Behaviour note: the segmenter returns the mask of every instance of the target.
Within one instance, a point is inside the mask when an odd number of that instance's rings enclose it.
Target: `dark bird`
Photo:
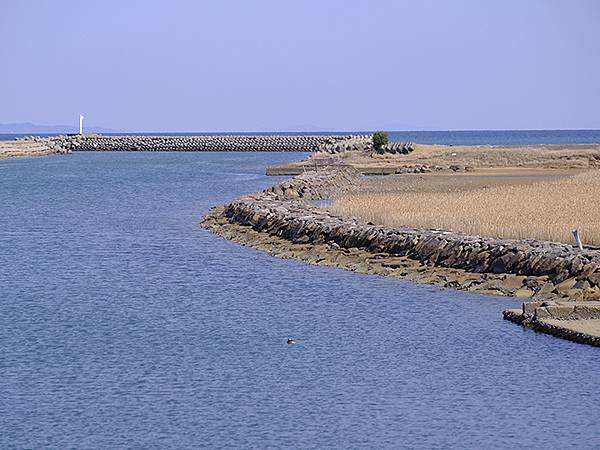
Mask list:
[[[296,344],[296,341],[294,339],[290,338],[287,339],[287,344]]]

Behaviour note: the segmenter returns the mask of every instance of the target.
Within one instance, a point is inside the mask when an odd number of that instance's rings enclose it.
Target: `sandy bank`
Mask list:
[[[0,159],[5,159],[23,157],[45,156],[53,154],[63,154],[71,152],[63,149],[61,147],[53,144],[52,142],[45,138],[29,138],[27,139],[23,139],[7,141],[0,141]]]

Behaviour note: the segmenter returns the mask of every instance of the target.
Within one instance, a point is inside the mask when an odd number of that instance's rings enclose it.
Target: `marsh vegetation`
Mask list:
[[[585,244],[600,245],[600,171],[595,170],[570,176],[493,177],[453,176],[404,176],[365,180],[363,186],[355,192],[345,194],[337,198],[332,208],[334,212],[345,215],[356,216],[371,222],[391,227],[405,226],[442,229],[476,235],[521,239],[536,239],[569,243],[573,243],[572,229],[578,228]]]

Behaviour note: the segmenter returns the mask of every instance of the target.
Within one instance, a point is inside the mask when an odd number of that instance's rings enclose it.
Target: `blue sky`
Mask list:
[[[0,7],[0,122],[32,122],[40,124],[76,124],[81,111],[88,124],[131,131],[229,131],[341,130],[536,129],[600,128],[600,2],[594,0],[464,1],[309,0],[131,1],[60,1],[3,0]]]

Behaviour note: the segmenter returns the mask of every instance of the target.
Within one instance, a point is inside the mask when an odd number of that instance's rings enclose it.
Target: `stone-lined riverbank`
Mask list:
[[[329,197],[336,191],[353,189],[360,175],[348,167],[339,169],[308,172],[264,191],[242,197],[223,207],[211,210],[204,219],[203,226],[216,233],[241,243],[266,250],[277,256],[298,258],[313,263],[340,267],[361,272],[388,275],[441,286],[495,295],[509,295],[536,300],[600,301],[600,251],[595,249],[577,250],[568,245],[538,241],[520,241],[485,238],[435,230],[423,230],[405,227],[392,229],[374,225],[352,218],[338,216],[312,205],[310,201]]]

